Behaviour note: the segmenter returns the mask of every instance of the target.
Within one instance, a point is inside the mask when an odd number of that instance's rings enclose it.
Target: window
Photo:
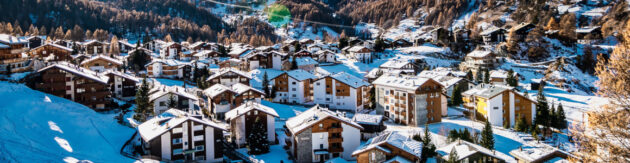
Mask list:
[[[319,86],[321,84],[318,82],[316,82],[316,85]]]
[[[85,88],[78,88],[76,89],[77,93],[81,93],[85,92]]]
[[[182,139],[181,138],[177,138],[172,140],[172,144],[181,144],[182,143]]]
[[[323,128],[323,124],[320,123],[319,126],[321,128]]]
[[[166,105],[164,101],[162,101],[158,103],[160,104],[158,105],[162,106],[166,106]]]
[[[389,95],[389,90],[386,90],[385,93],[385,95]]]
[[[330,101],[330,98],[326,98],[326,101]]]
[[[296,94],[293,94],[292,97],[296,97]]]
[[[66,86],[66,90],[71,90],[71,86]]]
[[[188,100],[182,100],[181,103],[182,101],[182,105],[187,106],[188,104]]]
[[[296,91],[296,88],[292,88],[292,91]]]
[[[320,144],[320,149],[324,149],[323,144]]]
[[[292,82],[292,85],[296,85],[296,82]]]
[[[204,146],[202,145],[198,145],[200,146],[195,146],[195,149],[198,151],[203,151],[204,150]]]
[[[389,106],[386,106],[386,109],[384,110],[389,111]]]
[[[117,85],[117,88],[121,88],[121,85]]]
[[[497,110],[498,110],[498,107],[495,107],[492,109]]]
[[[174,155],[181,154],[182,154],[183,150],[184,149],[174,149],[173,152]]]

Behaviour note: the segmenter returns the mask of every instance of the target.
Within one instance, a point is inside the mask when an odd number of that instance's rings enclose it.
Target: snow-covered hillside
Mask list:
[[[33,90],[23,85],[4,82],[0,82],[0,96],[1,100],[0,107],[0,162],[77,162],[83,160],[94,162],[133,162],[133,160],[120,155],[119,150],[126,140],[133,134],[134,130],[116,123],[115,114],[104,114],[98,113],[89,108],[65,99]]]

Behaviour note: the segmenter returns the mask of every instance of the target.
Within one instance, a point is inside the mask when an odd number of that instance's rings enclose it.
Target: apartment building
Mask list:
[[[312,89],[314,99],[314,103],[330,108],[347,110],[353,112],[357,112],[365,108],[369,107],[369,94],[370,84],[360,78],[354,76],[345,72],[338,72],[340,73],[325,76],[315,80]]]
[[[359,61],[363,61],[370,60],[371,58],[372,50],[364,46],[354,46],[348,49],[347,49],[349,56],[350,57],[355,59]]]
[[[70,61],[72,60],[72,56],[71,56],[74,52],[74,50],[70,48],[56,44],[55,44],[48,43],[41,46],[39,46],[29,51],[29,55],[35,58],[40,58],[47,61]]]
[[[360,133],[363,129],[360,125],[345,117],[345,113],[335,112],[317,105],[291,118],[286,121],[286,133],[287,137],[285,140],[290,153],[296,162],[323,162],[332,158],[339,157],[346,160],[355,160],[351,153],[360,146]]]
[[[104,73],[104,75],[105,75],[109,78],[108,83],[112,92],[113,97],[126,100],[134,99],[136,94],[137,86],[140,81],[139,79],[132,75],[131,75],[121,72],[114,70],[110,70]]]
[[[302,69],[297,69],[295,70],[289,71],[270,79],[272,81],[273,87],[276,91],[276,95],[272,102],[300,104],[308,103],[313,101],[313,87],[312,85],[313,81],[318,77]]]
[[[151,77],[172,78],[186,78],[190,77],[192,66],[186,63],[183,63],[173,59],[157,59],[152,61],[146,65],[145,66],[147,72],[147,76]]]
[[[91,40],[84,42],[80,42],[79,45],[81,49],[81,50],[84,54],[95,55],[101,54],[105,54],[109,53],[109,43],[99,41],[95,40]]]
[[[35,79],[35,89],[60,97],[66,98],[94,109],[104,109],[105,107],[110,101],[111,94],[108,82],[109,78],[103,74],[98,73],[66,62],[61,62],[45,67],[37,71],[38,75]]]
[[[142,150],[142,155],[147,155],[159,158],[160,161],[170,162],[174,161],[197,162],[222,162],[224,156],[223,141],[223,133],[226,129],[220,125],[200,116],[192,116],[183,111],[175,109],[169,109],[163,113],[139,125],[137,129],[141,139],[140,142]]]
[[[159,51],[160,57],[163,59],[178,59],[179,57],[179,53],[182,52],[182,45],[176,42],[168,42],[161,46],[161,48]]]
[[[209,86],[212,86],[216,84],[222,84],[226,86],[231,86],[237,83],[240,83],[245,85],[249,85],[249,81],[252,77],[246,72],[241,71],[233,68],[223,68],[216,72],[206,79],[207,82],[209,82]]]
[[[276,111],[272,108],[263,105],[258,102],[249,101],[244,104],[225,113],[225,120],[229,123],[229,127],[231,142],[236,144],[238,147],[242,147],[246,146],[247,142],[247,137],[256,132],[253,127],[263,126],[264,131],[263,131],[267,138],[268,144],[275,144],[276,137],[275,134],[275,118],[278,118],[279,116]]]
[[[483,120],[488,120],[492,125],[499,126],[504,126],[505,122],[510,126],[514,126],[517,119],[524,116],[529,125],[535,117],[535,109],[536,102],[533,100],[515,91],[513,87],[501,85],[482,84],[462,93],[464,103],[464,107],[468,109],[477,118]]]
[[[363,145],[354,151],[352,155],[357,158],[357,163],[372,163],[395,162],[410,162],[419,162],[422,158],[422,151],[423,143],[412,139],[408,136],[403,135],[397,131],[392,132],[388,132],[370,139]]]
[[[483,50],[477,49],[467,54],[465,58],[464,62],[461,63],[459,67],[461,71],[467,72],[469,70],[473,71],[473,75],[476,75],[478,70],[479,71],[485,69],[492,69],[498,66],[501,60],[500,59],[496,57],[496,54],[489,50]]]
[[[123,62],[117,59],[102,55],[97,55],[92,57],[81,62],[80,64],[82,67],[90,69],[97,72],[103,72],[107,70],[117,70],[118,68],[122,68],[123,64]]]
[[[376,109],[377,114],[382,114],[395,122],[411,126],[420,126],[429,123],[433,123],[440,122],[443,108],[442,101],[446,99],[444,94],[443,96],[443,85],[436,81],[430,78],[411,76],[384,74],[372,83],[375,87]]]
[[[164,112],[169,109],[175,108],[181,110],[189,112],[195,111],[194,105],[197,104],[198,100],[197,96],[193,94],[191,90],[179,86],[175,86],[155,85],[149,92],[149,103],[153,104],[154,114],[160,114]],[[174,102],[173,106],[168,107],[171,102]]]
[[[0,34],[0,73],[7,73],[7,69],[14,73],[19,72],[24,72],[30,70],[31,66],[31,61],[24,53],[29,50],[27,46],[29,41],[20,38],[5,34]]]
[[[266,95],[262,91],[241,83],[237,83],[231,86],[226,86],[222,84],[216,84],[208,88],[203,91],[204,98],[203,99],[204,108],[206,108],[214,115],[216,119],[220,120],[224,120],[224,114],[229,111],[240,106],[245,103],[252,101],[260,103],[262,98]]]

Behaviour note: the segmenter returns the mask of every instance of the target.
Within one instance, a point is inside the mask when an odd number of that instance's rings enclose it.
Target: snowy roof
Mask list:
[[[190,45],[189,47],[195,47],[203,45],[205,45],[205,42],[199,41],[197,42],[196,42]]]
[[[199,52],[198,52],[192,56],[201,57],[206,57],[211,53],[216,52],[217,51],[209,50],[203,50]]]
[[[508,71],[502,70],[494,70],[490,72],[490,77],[493,78],[507,78],[508,74]],[[517,76],[519,74],[516,72],[514,72],[513,76]]]
[[[354,115],[353,120],[355,122],[360,123],[358,124],[373,125],[379,125],[382,121],[383,117],[382,115],[364,114],[358,113]]]
[[[345,116],[345,113],[332,111],[326,108],[321,107],[317,105],[299,114],[294,117],[288,119],[286,122],[287,129],[294,134],[296,134],[310,127],[320,121],[328,118],[332,118],[338,120],[355,127],[361,130],[364,130],[361,126]]]
[[[484,84],[480,84],[462,93],[462,94],[467,95],[472,95],[482,97],[488,99],[489,99],[507,90],[511,90],[513,88],[511,87],[502,85]]]
[[[83,42],[79,42],[80,45],[87,45],[95,43],[99,43],[107,45],[109,45],[109,43],[103,42],[96,40],[90,40]]]
[[[180,86],[174,86],[156,85],[151,91],[150,89],[149,101],[153,101],[165,95],[169,94],[173,94],[185,97],[186,98],[191,99],[195,101],[197,100],[197,96],[187,92],[186,88],[184,88]]]
[[[317,79],[317,76],[314,75],[307,71],[300,69],[295,69],[297,70],[293,70],[286,72],[288,76],[289,76],[299,81],[301,81],[309,79]]]
[[[7,44],[23,44],[28,43],[28,41],[11,35],[5,34],[0,34],[0,43]]]
[[[595,30],[601,28],[598,26],[594,26],[596,27],[588,27],[578,28],[576,29],[576,33],[590,33],[594,31]]]
[[[331,75],[330,77],[336,80],[346,84],[354,88],[357,88],[363,86],[369,86],[370,84],[362,79],[352,75],[343,71],[336,74]]]
[[[399,156],[396,156],[382,163],[414,163],[414,162],[407,159],[403,157]]]
[[[148,120],[137,127],[138,132],[144,141],[147,142],[161,135],[166,132],[171,130],[181,123],[191,120],[204,125],[209,126],[223,130],[227,130],[216,123],[206,119],[194,117],[190,115],[183,111],[175,109],[169,109],[163,113],[153,118]]]
[[[231,90],[237,94],[239,94],[239,95],[245,92],[250,90],[253,91],[263,94],[265,93],[260,90],[256,89],[244,84],[240,83],[237,83],[231,86]],[[215,85],[217,85],[216,83]]]
[[[122,44],[126,46],[132,47],[136,47],[136,45],[134,44],[129,43],[127,40],[121,40],[117,41],[121,44]]]
[[[482,58],[486,57],[492,53],[491,51],[485,50],[475,50],[471,52],[466,55],[466,57]]]
[[[97,81],[101,83],[107,84],[109,78],[107,76],[98,73],[89,69],[78,66],[65,62],[61,62],[54,64],[38,70],[38,72],[41,72],[49,69],[55,67],[53,68],[58,68],[70,73],[77,75]]]
[[[74,51],[73,49],[63,46],[57,44],[47,43],[43,45],[35,48],[35,49],[42,48],[49,45],[50,46],[52,46],[63,50],[70,51],[70,52]]]
[[[374,81],[373,80],[372,84],[377,85],[382,85],[391,87],[395,87],[405,89],[415,90],[428,81],[434,79],[423,77],[413,76],[401,75],[386,74],[382,75]]]
[[[100,55],[96,55],[98,56],[95,56],[81,62],[81,65],[97,60],[101,59],[118,65],[123,65],[123,62],[119,60],[106,56]]]
[[[179,66],[181,63],[181,65],[185,65],[186,63],[181,62],[174,59],[155,59],[153,60],[149,63],[144,66],[146,66],[151,65],[155,63],[160,63],[164,64],[168,66]]]
[[[236,49],[232,49],[228,54],[228,55],[233,56],[239,55],[238,56],[238,57],[242,57],[253,51],[252,49],[246,48],[234,48]]]
[[[487,35],[491,34],[495,32],[497,32],[504,29],[500,28],[499,28],[495,26],[493,26],[485,30],[481,33],[479,34],[482,35]]]
[[[408,137],[401,134],[397,131],[392,132],[388,132],[384,134],[372,138],[366,143],[353,152],[352,155],[356,155],[362,153],[371,149],[377,148],[386,152],[390,153],[391,149],[384,148],[383,144],[388,144],[401,150],[407,153],[416,156],[419,160],[421,157],[423,143],[412,139]]]
[[[357,52],[363,49],[366,49],[366,47],[362,46],[352,46],[351,48],[347,49],[347,51],[352,52]]]
[[[404,67],[406,65],[411,63],[407,60],[390,60],[380,65],[379,67],[384,68],[393,68],[400,69]]]
[[[453,150],[455,150],[457,154],[458,158],[457,159],[458,161],[477,153],[482,153],[482,154],[506,161],[503,157],[498,156],[496,153],[500,153],[500,152],[488,149],[483,147],[476,144],[461,140],[458,140],[454,142],[443,147],[437,149],[436,151],[443,159],[448,160],[450,152]]]
[[[327,54],[335,54],[335,53],[329,50],[320,50],[314,53],[314,54],[318,55]]]
[[[218,77],[230,72],[234,73],[247,78],[249,79],[253,78],[247,73],[233,68],[223,68],[208,78],[207,80],[210,80]]]
[[[319,63],[310,57],[297,57],[296,60],[296,62],[298,66],[311,65],[316,65]]]
[[[262,104],[250,101],[235,108],[225,113],[225,120],[230,121],[228,120],[234,119],[252,110],[257,110],[263,112],[267,114],[276,117],[280,117],[274,109],[267,106],[262,105]]]
[[[0,48],[9,48],[10,46],[0,43]]]
[[[509,152],[511,155],[519,159],[520,160],[524,160],[528,162],[535,162],[546,161],[542,159],[552,159],[554,155],[563,155],[566,157],[568,154],[558,149],[553,147],[546,144],[539,144],[529,143],[531,144],[526,144],[517,149],[515,149]]]
[[[226,91],[232,91],[230,87],[220,84],[214,84],[214,85],[204,90],[203,93],[207,96],[211,98],[212,98]]]
[[[137,83],[140,81],[138,78],[132,75],[128,74],[118,71],[113,70],[109,70],[105,72],[106,76],[107,74],[111,74],[121,77],[131,80]]]

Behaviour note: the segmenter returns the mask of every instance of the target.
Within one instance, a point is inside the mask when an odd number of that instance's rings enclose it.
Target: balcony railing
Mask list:
[[[338,143],[343,142],[343,138],[341,137],[330,137],[328,140],[329,143]]]

